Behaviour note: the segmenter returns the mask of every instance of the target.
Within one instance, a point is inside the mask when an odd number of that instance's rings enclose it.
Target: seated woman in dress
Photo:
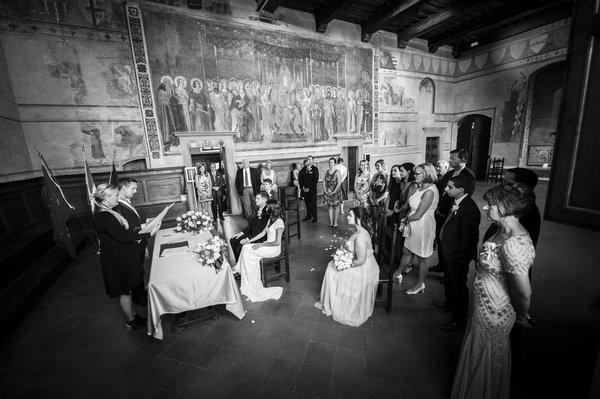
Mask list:
[[[531,238],[519,220],[533,204],[534,198],[532,191],[522,183],[512,182],[504,182],[486,191],[483,197],[487,204],[483,208],[490,220],[499,227],[496,233],[482,244],[479,255],[472,287],[473,302],[454,380],[451,398],[508,398],[510,390],[511,358],[511,348],[509,342],[509,335],[515,322],[524,327],[531,327],[530,318],[528,314],[531,296],[531,288],[528,274],[535,257],[535,251]]]
[[[249,243],[244,245],[237,263],[234,270],[239,270],[241,277],[241,293],[253,302],[258,302],[270,299],[279,299],[283,291],[283,287],[263,287],[261,278],[260,261],[263,258],[269,258],[277,256],[281,253],[281,244],[284,227],[284,214],[280,204],[274,200],[268,200],[267,203],[269,210],[270,219],[263,233],[267,235],[267,241],[259,243]]]
[[[321,289],[320,301],[314,305],[321,309],[328,316],[333,316],[334,321],[351,326],[360,326],[372,315],[380,272],[379,267],[373,255],[371,239],[370,215],[367,209],[363,207],[355,207],[350,210],[347,219],[348,223],[355,227],[355,231],[346,244],[348,250],[354,254],[354,259],[350,268],[338,271],[332,262],[328,263]]]
[[[410,210],[408,216],[401,220],[401,225],[408,226],[404,228],[403,235],[405,236],[403,254],[400,265],[394,276],[401,284],[403,271],[417,260],[419,265],[419,273],[418,280],[414,286],[405,293],[412,295],[425,291],[424,282],[428,268],[427,260],[433,253],[433,243],[435,236],[435,223],[434,212],[439,202],[439,194],[435,183],[437,179],[437,173],[434,166],[429,163],[423,163],[414,168],[415,180],[419,187],[407,200]]]
[[[155,234],[158,229],[146,234],[140,234],[136,231],[131,231],[127,220],[113,209],[118,203],[118,187],[106,184],[101,184],[97,187],[94,197],[95,206],[94,215],[94,226],[100,242],[100,259],[106,294],[113,298],[119,297],[120,305],[126,318],[124,327],[129,330],[133,328],[146,328],[146,320],[135,313],[131,297],[131,289],[143,283],[143,270],[140,266],[139,254],[137,244],[139,240]]]
[[[202,163],[198,165],[198,172],[196,176],[196,187],[198,199],[198,211],[205,213],[212,217],[212,211],[211,207],[212,201],[212,184],[210,176],[206,168],[205,164]]]

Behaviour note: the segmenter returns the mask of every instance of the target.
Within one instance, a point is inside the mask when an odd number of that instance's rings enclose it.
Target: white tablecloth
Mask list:
[[[167,313],[180,313],[219,304],[226,304],[226,309],[240,319],[244,317],[245,313],[238,287],[230,267],[226,266],[217,273],[213,267],[202,266],[197,260],[199,256],[192,252],[181,253],[168,256],[160,257],[160,248],[162,244],[189,241],[190,251],[200,242],[205,241],[211,237],[211,232],[202,232],[198,234],[178,233],[171,229],[163,229],[156,233],[150,275],[148,285],[148,334],[158,339],[163,339],[163,334],[160,316]]]

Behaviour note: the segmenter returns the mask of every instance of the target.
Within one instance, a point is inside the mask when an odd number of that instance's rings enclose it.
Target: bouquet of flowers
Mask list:
[[[352,265],[353,258],[353,254],[343,246],[342,246],[332,255],[333,259],[334,265],[338,271],[350,268]]]
[[[228,265],[227,254],[228,249],[227,244],[224,240],[216,236],[204,242],[199,243],[193,251],[199,254],[199,262],[204,266],[214,267],[217,274],[224,266]]]
[[[188,211],[184,214],[176,219],[177,223],[175,230],[178,232],[184,231],[187,232],[196,232],[202,230],[210,230],[212,227],[213,220],[208,214],[201,212]]]

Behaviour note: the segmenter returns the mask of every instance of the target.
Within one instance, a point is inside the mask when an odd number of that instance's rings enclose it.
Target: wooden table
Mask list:
[[[245,315],[240,293],[230,266],[226,265],[217,273],[214,268],[201,265],[198,261],[198,255],[191,251],[199,243],[213,237],[210,232],[204,231],[197,234],[176,232],[172,229],[163,229],[156,233],[150,274],[148,285],[148,334],[158,339],[163,339],[163,334],[160,315],[171,313],[176,314],[220,304],[225,304],[227,310],[240,319]],[[160,249],[162,244],[181,242],[188,241],[190,249],[184,253],[179,253],[160,257]]]

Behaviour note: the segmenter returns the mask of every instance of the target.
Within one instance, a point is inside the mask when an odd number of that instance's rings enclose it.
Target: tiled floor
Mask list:
[[[395,290],[393,311],[390,316],[378,305],[372,318],[359,328],[345,327],[322,315],[314,306],[332,243],[337,246],[350,232],[344,227],[335,235],[327,227],[325,210],[321,208],[319,224],[304,223],[302,241],[293,240],[290,248],[292,277],[281,300],[255,304],[244,301],[248,314],[241,322],[230,315],[190,327],[179,336],[166,333],[164,342],[154,340],[139,330],[128,332],[122,328],[122,316],[117,302],[105,296],[96,255],[88,247],[55,284],[0,353],[0,390],[2,397],[147,398],[201,398],[222,397],[245,398],[302,398],[319,397],[342,398],[441,398],[448,397],[463,332],[445,333],[436,327],[448,316],[430,304],[442,295],[441,275],[430,274],[425,294],[408,296],[403,293],[416,280],[413,273]],[[600,233],[558,224],[543,222],[533,280],[533,313],[542,325],[542,330],[529,332],[525,338],[526,383],[516,391],[515,397],[585,397],[598,349],[600,330],[599,294],[600,280]],[[232,231],[239,219],[229,217],[224,229]],[[174,317],[164,316],[165,333],[169,331]],[[545,186],[540,186],[538,202],[542,210]],[[480,185],[475,198],[480,204],[484,186]]]

